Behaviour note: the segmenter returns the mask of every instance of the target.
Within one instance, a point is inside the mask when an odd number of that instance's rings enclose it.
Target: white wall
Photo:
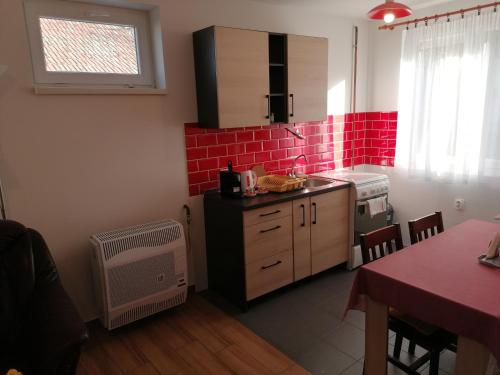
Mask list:
[[[457,224],[470,218],[476,218],[484,220],[493,220],[494,216],[500,212],[500,179],[494,184],[456,184],[408,178],[405,173],[400,171],[396,168],[388,168],[372,166],[363,166],[367,170],[388,173],[391,179],[391,185],[390,202],[395,206],[395,218],[402,224],[403,234],[409,244],[407,221],[438,210],[443,210],[445,227]],[[375,25],[371,25],[370,42],[369,85],[368,109],[376,111],[398,110],[399,61],[401,54],[401,35],[403,28],[399,28],[392,31],[378,30]],[[453,1],[441,6],[415,12],[415,17],[424,17],[439,13],[475,6],[481,1]],[[464,198],[466,202],[465,210],[461,211],[454,210],[454,198]],[[418,27],[425,27],[421,23]]]
[[[92,233],[166,217],[183,219],[182,205],[189,202],[193,208],[193,259],[198,287],[206,285],[202,205],[201,198],[188,199],[183,123],[197,120],[191,32],[215,24],[219,25],[325,37],[329,37],[329,86],[333,91],[328,105],[330,113],[348,111],[351,73],[351,40],[353,21],[291,7],[277,6],[243,0],[152,0],[147,2],[161,5],[169,95],[165,96],[74,96],[54,95],[38,96],[33,94],[31,66],[21,0],[0,0],[0,65],[9,65],[9,71],[0,78],[0,173],[6,192],[8,216],[40,231],[47,240],[60,272],[64,285],[85,318],[93,318],[95,314],[89,264],[89,237]],[[358,110],[365,110],[367,73],[367,23],[359,20],[360,36]]]

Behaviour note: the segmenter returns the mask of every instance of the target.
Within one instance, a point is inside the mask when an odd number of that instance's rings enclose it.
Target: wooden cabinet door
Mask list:
[[[220,27],[215,27],[216,54],[216,69],[219,128],[229,128],[269,124],[268,109],[269,79],[269,66],[268,33],[264,32]]]
[[[311,275],[311,241],[310,208],[310,198],[304,198],[293,201],[293,241],[294,281],[296,281]]]
[[[300,36],[296,35],[287,35],[288,67],[288,92],[289,96],[288,109],[288,117],[289,123],[316,121],[322,121],[327,119],[327,97],[328,75],[328,39],[324,38]]]
[[[349,201],[349,189],[343,189],[311,197],[311,261],[312,275],[344,262],[348,261],[349,225],[349,213],[348,209]]]

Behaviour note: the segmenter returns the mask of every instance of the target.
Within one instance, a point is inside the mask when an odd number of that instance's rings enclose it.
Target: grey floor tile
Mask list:
[[[388,363],[387,374],[388,375],[407,375],[405,372],[396,367],[390,363]]]
[[[323,310],[315,307],[312,307],[308,316],[305,320],[306,327],[310,332],[318,337],[323,337],[327,335],[335,330],[342,325],[342,321],[338,318],[331,314],[330,314]]]
[[[331,333],[324,337],[324,340],[336,348],[352,357],[357,360],[361,359],[364,355],[365,346],[365,336],[363,331],[353,326],[348,323],[344,323]]]
[[[323,302],[320,306],[320,308],[328,312],[337,317],[342,319],[348,302],[349,297],[349,293],[339,294],[340,295],[331,296],[327,299],[323,301]]]
[[[456,354],[453,352],[448,350],[444,350],[441,354],[440,359],[440,369],[447,373],[452,374],[454,373],[455,369]]]
[[[344,294],[349,292],[344,290],[333,290],[327,287],[324,282],[310,281],[311,282],[304,283],[290,292],[293,297],[299,299],[299,300],[308,302],[316,306],[321,305],[327,300],[340,294],[344,293]]]
[[[405,372],[396,367],[390,363],[388,363],[387,370],[387,375],[407,375]],[[357,374],[362,375],[363,365],[363,361],[361,360],[357,362],[358,366],[357,365],[356,370],[360,368],[362,372],[354,372],[351,374]],[[428,370],[426,367],[424,370],[423,368],[421,375],[428,375]],[[345,372],[345,374],[343,373],[340,375],[345,375],[350,374],[349,372]]]
[[[350,310],[347,315],[345,319],[346,321],[347,322],[355,326],[360,329],[364,330],[365,328],[365,313],[361,311],[355,310]]]
[[[307,352],[297,358],[294,358],[299,364],[315,375],[338,375],[357,362],[347,355],[341,352],[332,346],[325,342],[323,342],[313,347]]]
[[[423,375],[429,375],[429,367],[427,367],[427,368],[421,371],[420,374]],[[438,374],[441,375],[450,375],[450,374],[440,369],[439,370]]]
[[[341,373],[341,375],[363,375],[363,363],[361,362],[356,362],[348,368]]]
[[[275,334],[271,336],[261,335],[265,338],[270,342],[276,347],[292,358],[296,358],[308,352],[311,348],[321,344],[322,343],[321,339],[307,332],[301,332],[298,330],[291,330],[278,335]]]

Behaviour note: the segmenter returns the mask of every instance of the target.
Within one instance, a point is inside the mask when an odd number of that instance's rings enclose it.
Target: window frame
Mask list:
[[[67,87],[122,88],[155,88],[155,71],[153,61],[152,40],[151,35],[150,16],[148,12],[143,10],[68,1],[42,1],[26,0],[24,3],[26,20],[30,46],[35,85],[52,87],[57,86]],[[99,73],[69,72],[54,72],[46,70],[40,22],[40,17],[70,20],[105,24],[133,26],[136,34],[139,74]]]

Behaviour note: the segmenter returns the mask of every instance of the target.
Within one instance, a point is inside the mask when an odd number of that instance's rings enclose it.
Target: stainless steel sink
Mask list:
[[[324,186],[332,183],[334,181],[324,179],[316,178],[312,177],[314,178],[308,178],[305,182],[304,187],[308,188],[312,188]]]

